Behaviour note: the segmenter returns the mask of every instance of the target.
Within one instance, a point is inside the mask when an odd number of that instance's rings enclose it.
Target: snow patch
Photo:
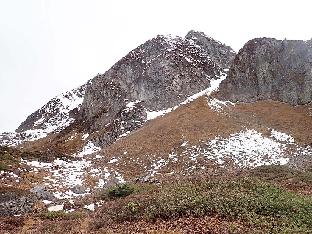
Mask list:
[[[64,205],[63,204],[61,205],[57,205],[48,207],[48,211],[51,212],[55,212],[62,211],[64,209]]]
[[[92,166],[91,161],[83,160],[85,159],[79,160],[72,160],[64,161],[66,160],[57,159],[49,163],[42,162],[36,161],[30,161],[21,159],[21,164],[24,164],[30,166],[32,171],[36,173],[40,171],[48,173],[48,175],[43,178],[43,182],[50,190],[55,191],[54,196],[59,199],[70,198],[85,195],[83,194],[77,194],[73,193],[70,189],[76,185],[82,185],[84,181],[85,171]],[[58,191],[62,188],[66,190],[68,191]]]
[[[221,82],[225,79],[226,79],[226,73],[222,73],[219,79],[212,79],[210,82],[210,87],[201,91],[201,92],[195,94],[189,97],[184,101],[178,105],[164,110],[154,111],[149,111],[151,110],[146,111],[147,117],[147,121],[151,120],[164,115],[171,112],[175,110],[182,105],[188,104],[189,103],[193,101],[202,96],[206,95],[208,96],[213,92],[217,91]]]
[[[230,105],[234,106],[235,104],[229,101],[222,101],[215,98],[208,100],[208,104],[212,110],[219,112],[221,112],[223,109],[225,107],[229,105]]]
[[[113,158],[107,163],[112,164],[118,162],[118,159],[117,158]]]
[[[95,153],[101,150],[101,148],[97,146],[95,146],[93,142],[89,141],[78,154],[76,154],[73,156],[79,157],[83,157],[83,156]]]
[[[93,202],[92,204],[86,205],[85,204],[84,208],[90,210],[91,211],[95,211],[95,205]]]
[[[285,133],[280,132],[273,129],[271,131],[271,137],[277,140],[278,141],[285,142],[293,144],[295,141],[293,137],[288,135]]]
[[[71,118],[69,113],[76,108],[79,109],[83,101],[84,93],[85,93],[84,86],[83,86],[62,94],[52,99],[37,112],[42,115],[33,124],[33,128],[22,132],[4,133],[0,133],[0,145],[14,146],[24,143],[22,142],[33,141],[46,137],[50,133],[55,132],[55,133],[59,132],[70,125],[75,119]]]
[[[82,140],[86,140],[89,136],[89,134],[87,133],[82,136]]]
[[[254,130],[247,129],[233,134],[226,138],[217,137],[206,142],[203,142],[198,145],[188,146],[181,154],[181,156],[185,156],[189,158],[190,161],[197,162],[198,157],[202,156],[213,161],[222,166],[227,162],[231,162],[234,166],[245,168],[251,168],[263,165],[269,165],[276,164],[283,165],[289,163],[289,157],[286,151],[287,145],[281,142],[279,142],[271,138],[263,136],[262,134]]]

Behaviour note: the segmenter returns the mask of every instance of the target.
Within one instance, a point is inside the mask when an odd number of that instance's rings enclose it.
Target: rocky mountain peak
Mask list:
[[[304,104],[308,103],[312,101],[312,49],[309,41],[291,40],[278,40],[271,38],[258,38],[248,41],[237,55],[230,69],[228,78],[220,84],[220,94],[225,99],[236,101],[250,102],[269,99],[289,103],[293,105]]]
[[[188,97],[209,87],[211,80],[220,78],[223,74],[223,70],[230,61],[227,55],[232,53],[231,49],[210,39],[201,44],[197,44],[193,39],[187,38],[157,35],[158,36],[146,42],[130,52],[105,73],[94,78],[91,85],[87,88],[84,100],[81,109],[81,119],[91,123],[90,127],[92,131],[105,129],[105,136],[100,139],[102,145],[109,139],[116,139],[123,132],[120,132],[120,125],[129,125],[129,120],[124,119],[130,114],[140,118],[135,118],[131,117],[131,130],[139,128],[147,119],[147,113],[151,111],[160,111],[177,105],[182,102]],[[215,45],[209,47],[208,44],[218,44],[224,51],[228,50],[224,57],[220,52],[209,51],[211,47],[217,50]],[[130,112],[127,105],[134,103]],[[222,57],[217,63],[214,61]],[[225,64],[219,65],[225,60]]]
[[[185,37],[159,35],[147,41],[130,52],[103,74],[99,74],[85,85],[54,98],[41,108],[29,116],[18,128],[16,133],[2,134],[0,138],[12,146],[28,140],[35,140],[46,136],[50,133],[58,133],[66,129],[77,128],[85,133],[97,133],[93,140],[100,146],[108,145],[120,137],[142,126],[150,118],[150,113],[156,113],[178,105],[189,97],[206,89],[210,86],[210,81],[224,77],[224,69],[228,67],[235,54],[231,48],[199,32],[192,31]]]
[[[225,69],[229,68],[232,61],[233,61],[236,54],[234,50],[230,47],[218,41],[217,41],[210,37],[205,34],[205,33],[192,30],[187,33],[187,34],[185,38],[192,41],[198,46],[205,49],[212,60],[217,64],[224,69]]]

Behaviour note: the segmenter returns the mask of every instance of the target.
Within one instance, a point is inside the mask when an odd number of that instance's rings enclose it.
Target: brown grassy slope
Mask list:
[[[224,109],[222,113],[215,112],[208,106],[206,98],[202,97],[192,103],[182,106],[175,111],[155,120],[151,121],[142,128],[129,136],[118,141],[104,152],[106,153],[115,152],[121,149],[126,150],[136,155],[159,153],[167,153],[173,148],[180,145],[184,140],[188,141],[192,144],[196,144],[201,140],[206,140],[211,139],[217,136],[226,137],[230,134],[245,128],[255,129],[266,134],[269,127],[292,135],[298,143],[307,144],[312,144],[312,117],[310,114],[309,106],[299,106],[295,107],[287,104],[274,101],[261,101],[250,104],[241,103]]]
[[[145,172],[147,168],[153,163],[152,160],[156,160],[161,157],[166,158],[171,151],[177,152],[181,151],[181,145],[184,141],[188,141],[190,145],[195,145],[201,140],[205,141],[219,135],[224,137],[241,129],[241,124],[230,120],[228,116],[211,110],[207,104],[206,98],[202,97],[190,104],[184,105],[172,112],[164,116],[148,122],[144,127],[134,132],[129,136],[118,141],[101,152],[105,157],[102,163],[106,163],[113,157],[119,157],[119,162],[115,169],[127,177],[132,178]],[[181,159],[178,162],[170,166],[173,168],[167,168],[168,172],[174,171],[186,171],[182,169],[189,163],[187,158]]]
[[[299,106],[295,107],[287,104],[274,101],[260,101],[256,103],[248,104],[243,103],[226,107],[221,113],[212,110],[207,104],[207,98],[201,97],[193,102],[182,106],[176,110],[164,116],[148,122],[145,126],[103,150],[101,154],[105,156],[103,163],[107,163],[112,157],[119,157],[119,161],[117,169],[126,174],[130,171],[138,174],[144,171],[144,167],[151,164],[155,155],[161,157],[166,156],[173,151],[178,152],[182,150],[181,145],[184,141],[188,141],[190,145],[197,145],[202,141],[206,141],[214,138],[217,136],[227,137],[231,134],[246,128],[257,130],[265,135],[269,136],[272,128],[286,133],[292,135],[299,144],[308,145],[312,143],[312,118],[310,114],[310,106]],[[178,169],[178,163],[173,166]]]
[[[267,126],[281,131],[289,134],[295,138],[296,142],[301,144],[312,145],[312,113],[311,109],[312,105],[308,105],[292,106],[288,104],[275,101],[258,101],[260,102],[245,104],[241,104],[236,106],[236,112],[247,115],[251,116],[258,121],[259,125]]]
[[[231,120],[228,115],[222,114],[211,110],[207,103],[206,98],[202,97],[195,101],[186,105],[184,105],[172,112],[149,122],[142,128],[136,131],[129,136],[118,141],[103,152],[106,154],[113,154],[119,151],[120,153],[125,150],[133,156],[162,153],[168,153],[173,149],[180,146],[184,141],[188,141],[191,144],[195,144],[202,140],[206,140],[211,139],[217,136],[221,136],[225,137],[232,133],[238,131],[243,128],[240,123]]]
[[[233,133],[245,128],[255,129],[266,134],[268,133],[268,128],[273,128],[292,135],[298,143],[305,144],[312,144],[312,110],[311,112],[312,105],[293,106],[275,101],[261,101],[254,103],[245,103],[237,104],[224,109],[222,113],[215,112],[208,106],[206,97],[201,97],[191,103],[182,106],[170,113],[164,116],[148,122],[140,129],[134,132],[129,136],[121,139],[102,152],[109,156],[121,154],[125,151],[135,157],[142,155],[153,154],[161,154],[168,153],[173,149],[179,147],[185,141],[189,141],[190,144],[196,144],[201,140],[205,141],[213,138],[219,136],[225,137]],[[50,150],[60,154],[69,155],[74,153],[81,149],[83,144],[82,135],[78,130],[73,129],[59,134],[51,135],[37,141],[26,143],[22,146],[26,149],[42,151]]]
[[[30,142],[26,142],[20,146],[18,147],[22,147],[25,149],[34,151],[39,151],[43,153],[51,155],[52,158],[57,157],[66,157],[71,155],[82,149],[84,142],[81,137],[82,137],[82,133],[76,132],[78,131],[72,130],[74,131],[65,131],[58,134],[51,134],[44,138],[34,141]]]

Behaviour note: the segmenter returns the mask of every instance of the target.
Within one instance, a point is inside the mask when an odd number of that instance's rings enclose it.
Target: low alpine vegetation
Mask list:
[[[262,181],[256,178],[240,178],[238,179],[196,181],[171,184],[166,184],[147,192],[142,191],[138,194],[129,196],[110,205],[109,218],[118,222],[133,221],[137,220],[154,221],[158,219],[167,220],[172,220],[184,217],[195,217],[214,216],[231,221],[238,221],[243,223],[254,230],[258,230],[264,233],[271,232],[275,233],[306,232],[312,229],[312,201],[311,197],[296,194],[285,189],[270,183]],[[103,208],[103,213],[107,212],[107,208]]]

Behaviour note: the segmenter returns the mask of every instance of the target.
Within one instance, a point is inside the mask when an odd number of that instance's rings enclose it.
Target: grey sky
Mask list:
[[[98,73],[103,73],[128,52],[147,40],[159,34],[170,34],[183,36],[191,29],[202,31],[216,39],[231,46],[237,51],[250,39],[262,36],[275,37],[281,39],[302,39],[306,40],[312,37],[311,27],[312,17],[310,0],[285,1],[279,0],[264,0],[260,1],[242,0],[194,0],[190,1],[178,0],[71,0],[0,0],[0,131],[12,131],[31,113],[45,104],[48,100],[62,92],[79,86]]]

